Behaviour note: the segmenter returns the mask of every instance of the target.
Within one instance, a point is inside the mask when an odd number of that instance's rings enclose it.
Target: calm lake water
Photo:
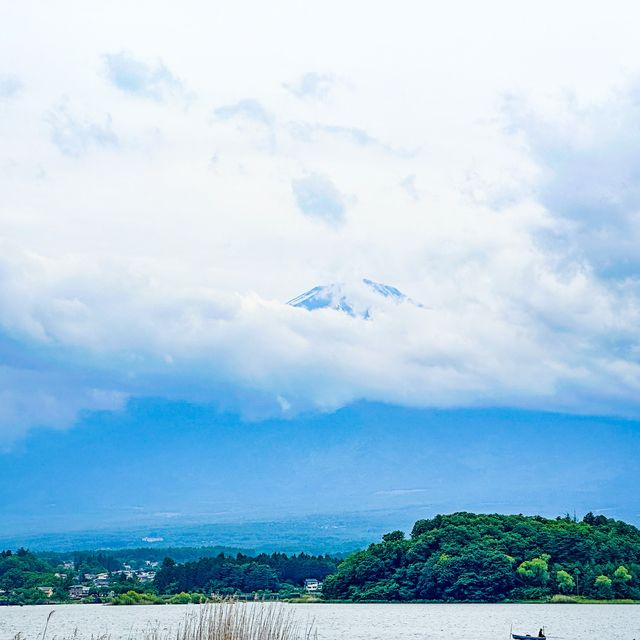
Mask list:
[[[497,605],[453,604],[364,604],[358,605],[308,604],[304,605],[281,605],[295,610],[296,619],[303,624],[314,619],[319,640],[507,640],[512,623],[514,631],[535,634],[540,626],[545,625],[550,639],[640,640],[640,606],[628,605]],[[37,640],[40,636],[49,610],[55,609],[47,634],[47,640],[71,637],[77,628],[79,639],[109,633],[111,640],[134,640],[139,632],[150,625],[160,625],[167,628],[174,627],[182,620],[187,612],[197,608],[176,605],[166,606],[113,607],[100,605],[61,605],[51,606],[0,607],[0,640],[12,640],[19,631],[28,640]]]

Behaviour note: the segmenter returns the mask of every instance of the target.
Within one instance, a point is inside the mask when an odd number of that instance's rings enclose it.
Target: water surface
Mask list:
[[[406,604],[307,604],[303,605],[281,605],[294,610],[297,620],[304,624],[313,618],[320,640],[508,640],[511,626],[518,632],[536,634],[539,627],[545,625],[549,639],[612,640],[640,640],[640,606],[622,605]],[[176,627],[188,611],[195,611],[198,607],[173,605],[117,607],[100,605],[61,605],[50,606],[0,607],[0,640],[11,640],[21,631],[27,640],[38,640],[49,611],[54,608],[46,640],[59,640],[73,635],[78,629],[78,638],[87,639],[107,633],[111,640],[128,640],[137,638],[140,632],[150,625],[159,625],[165,628]]]

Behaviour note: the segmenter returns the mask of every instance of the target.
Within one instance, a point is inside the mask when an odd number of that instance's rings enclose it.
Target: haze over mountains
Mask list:
[[[359,403],[335,412],[252,422],[214,409],[157,401],[133,402],[125,413],[88,415],[77,428],[63,433],[43,429],[35,432],[5,460],[11,461],[10,481],[0,483],[0,519],[5,542],[32,541],[40,547],[63,544],[141,546],[143,537],[164,538],[156,544],[223,544],[259,549],[281,546],[291,550],[345,549],[365,545],[386,531],[408,526],[418,518],[459,511],[538,514],[550,517],[589,511],[640,523],[637,456],[640,434],[632,421],[506,410],[425,410]]]

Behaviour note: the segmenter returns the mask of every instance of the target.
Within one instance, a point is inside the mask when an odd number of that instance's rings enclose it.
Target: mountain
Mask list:
[[[66,552],[89,549],[147,549],[146,559],[157,558],[159,549],[172,549],[171,556],[176,559],[174,550],[206,546],[219,548],[218,552],[247,553],[279,551],[289,553],[342,554],[366,547],[392,528],[402,527],[408,531],[417,516],[433,515],[433,509],[425,506],[405,507],[367,510],[351,512],[296,516],[274,520],[252,520],[209,523],[185,522],[158,523],[152,528],[143,525],[46,533],[0,536],[0,549],[27,547],[32,551],[47,551]]]
[[[374,311],[390,303],[398,304],[407,303],[423,308],[421,304],[417,303],[395,287],[375,282],[366,277],[354,283],[343,283],[317,286],[287,302],[291,306],[302,308],[312,311],[320,309],[331,309],[345,313],[353,317],[360,317],[366,319],[370,319]]]

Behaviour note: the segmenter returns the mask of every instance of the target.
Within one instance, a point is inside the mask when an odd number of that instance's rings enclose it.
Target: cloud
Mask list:
[[[456,278],[476,289],[474,297],[460,296],[455,306],[437,304],[427,310],[408,305],[387,305],[368,322],[331,309],[309,312],[251,294],[240,295],[166,281],[132,261],[127,272],[106,263],[51,260],[40,256],[17,254],[3,260],[0,271],[0,329],[12,338],[13,354],[4,372],[4,410],[0,414],[0,439],[13,440],[30,426],[68,427],[82,411],[116,409],[128,398],[152,396],[198,403],[212,403],[250,418],[296,414],[302,411],[331,411],[359,399],[422,407],[481,406],[513,406],[551,410],[609,412],[640,416],[637,324],[640,318],[637,302],[622,292],[610,292],[579,273],[568,279],[547,271],[532,282],[524,271],[519,277],[520,299],[512,294],[496,298],[494,289],[483,290],[482,275],[465,268],[456,271]],[[626,342],[626,349],[611,350],[611,341]]]
[[[298,208],[304,215],[333,224],[341,223],[344,219],[346,211],[346,200],[344,195],[340,193],[333,183],[328,177],[318,174],[312,174],[292,181],[292,190]]]
[[[334,87],[336,83],[334,76],[327,74],[321,74],[313,72],[308,72],[299,77],[294,83],[284,85],[287,90],[297,97],[302,99],[325,100]]]
[[[120,90],[128,94],[160,101],[172,95],[184,92],[182,82],[172,74],[166,66],[160,61],[150,64],[137,59],[130,53],[126,51],[121,51],[117,53],[103,55],[106,71],[106,76],[110,82]]]
[[[42,368],[33,368],[34,364],[42,367],[43,361],[33,361],[30,367],[2,364],[0,368],[0,451],[10,445],[34,427],[65,429],[72,427],[83,413],[102,411],[116,411],[125,407],[126,397],[123,392],[93,387],[79,375],[73,376],[63,366],[53,367],[51,361]]]
[[[386,153],[400,157],[407,158],[414,156],[416,152],[403,149],[398,149],[376,138],[363,129],[356,127],[352,127],[303,122],[291,122],[289,125],[289,131],[293,138],[304,143],[311,143],[316,141],[319,136],[323,135],[332,136],[346,140],[359,147],[366,148],[368,147],[377,149]]]
[[[640,118],[640,99],[636,84],[615,91],[609,99],[594,105],[580,106],[574,97],[566,95],[558,99],[553,111],[539,109],[523,97],[512,96],[506,100],[504,110],[510,133],[520,136],[540,171],[534,194],[556,222],[543,239],[547,242],[563,245],[563,251],[570,253],[608,277],[631,276],[640,277],[640,255],[637,250],[640,240],[640,131],[637,124]]]
[[[277,125],[275,117],[257,100],[249,98],[230,104],[221,106],[214,109],[214,117],[220,122],[234,122],[242,130],[247,130],[252,137],[257,137],[260,141],[257,147],[274,154],[276,147],[276,135]]]
[[[245,99],[235,103],[218,107],[214,110],[214,114],[218,119],[226,121],[239,118],[249,120],[263,125],[270,128],[274,125],[274,118],[260,102],[254,99]]]
[[[420,200],[420,196],[415,183],[416,177],[415,175],[409,175],[403,179],[400,183],[401,188],[405,191],[406,194],[416,201]]]
[[[163,63],[104,48],[105,42],[122,42],[122,14],[116,9],[93,29],[74,31],[74,48],[53,46],[56,34],[65,26],[50,2],[40,12],[4,13],[3,25],[10,36],[1,41],[15,77],[27,83],[18,108],[4,108],[1,122],[4,162],[0,163],[0,331],[12,340],[12,369],[55,373],[65,388],[55,387],[53,374],[33,377],[12,392],[65,398],[74,409],[60,424],[92,404],[92,391],[228,404],[246,413],[325,411],[359,399],[419,406],[487,406],[491,405],[640,416],[637,168],[639,165],[637,85],[610,90],[638,43],[624,13],[611,13],[617,27],[594,49],[591,25],[602,22],[595,9],[556,6],[549,47],[536,47],[548,12],[533,13],[526,22],[512,12],[511,29],[503,29],[487,44],[485,34],[505,7],[483,7],[464,25],[464,40],[473,55],[460,55],[459,42],[442,25],[460,26],[459,16],[447,3],[422,3],[422,18],[388,30],[389,11],[371,11],[355,57],[349,36],[324,46],[338,15],[348,36],[361,22],[360,12],[337,2],[317,17],[322,24],[304,37],[283,27],[275,11],[264,16],[272,25],[251,33],[258,56],[231,56],[246,32],[246,8],[230,3],[225,21],[160,2],[151,16],[138,2],[127,7],[127,21],[146,25],[136,45],[141,52],[158,50],[159,25],[178,24],[171,38],[162,38],[162,60],[179,60],[198,96],[187,109],[158,108],[158,101],[183,96],[182,81]],[[328,309],[312,313],[281,303],[317,285],[366,279],[393,284],[428,308],[413,311],[396,308],[361,322]],[[347,100],[321,99],[337,97],[322,74],[296,79],[297,69],[323,51],[322,68],[353,83]],[[512,100],[501,112],[495,104],[508,91],[535,98]],[[25,33],[42,47],[22,56]],[[415,186],[428,185],[418,206],[411,201]],[[568,88],[577,97],[544,101]],[[572,33],[571,55],[557,56]],[[283,73],[296,80],[282,91]],[[388,45],[380,46],[379,33],[390,33]],[[61,92],[72,97],[59,107]]]
[[[71,157],[80,157],[89,151],[93,147],[117,147],[119,143],[118,138],[112,128],[111,118],[107,116],[103,125],[83,118],[79,117],[70,112],[66,105],[62,104],[48,114],[46,119],[51,129],[51,140],[62,154]]]
[[[12,98],[20,92],[23,86],[22,83],[18,77],[14,75],[4,75],[0,77],[0,99],[5,99]]]

